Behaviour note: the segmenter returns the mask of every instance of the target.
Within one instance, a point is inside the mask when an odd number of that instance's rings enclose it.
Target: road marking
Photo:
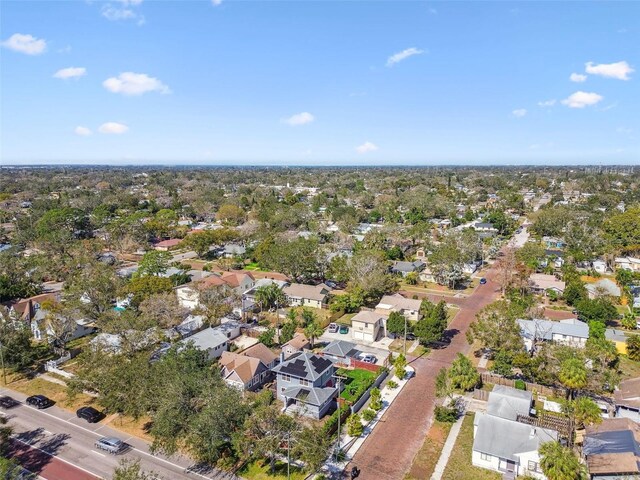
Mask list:
[[[93,476],[101,479],[103,478],[88,470],[62,458],[62,457],[52,454],[36,446],[32,445],[17,438],[12,437],[12,439],[17,441],[41,452],[45,454],[50,457],[55,458],[73,467],[83,471]]]
[[[42,410],[31,407],[34,410],[40,413],[48,416],[58,421],[64,422],[74,427],[81,429],[98,437],[102,437],[102,435],[95,432],[80,425],[71,422]],[[184,467],[139,449],[131,445],[131,450],[165,463],[175,468],[179,469],[179,471],[183,472],[189,467]],[[214,480],[209,477],[203,475],[196,472],[189,472],[208,480]],[[72,465],[76,466],[58,456],[55,457],[58,458]],[[132,435],[127,440],[134,438]],[[81,469],[83,467],[76,467]]]
[[[47,430],[43,430],[43,432],[49,435],[53,435],[53,433]]]
[[[89,450],[93,453],[103,457],[105,457],[107,456],[103,454],[94,450]]]

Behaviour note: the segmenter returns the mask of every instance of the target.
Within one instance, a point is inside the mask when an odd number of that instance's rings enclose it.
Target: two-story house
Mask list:
[[[332,361],[328,358],[305,352],[300,352],[294,354],[286,360],[276,366],[273,370],[277,375],[277,396],[284,404],[283,412],[298,412],[303,415],[318,419],[322,418],[335,403],[334,399],[338,392],[333,378],[335,367]]]
[[[415,299],[408,299],[399,294],[392,295],[384,295],[376,307],[375,312],[384,316],[384,317],[388,317],[391,312],[398,312],[405,316],[410,321],[417,322],[421,317],[420,312],[421,300]],[[385,321],[385,329],[386,327],[386,319]]]
[[[263,343],[258,343],[238,353],[234,352],[223,352],[218,364],[223,368],[221,374],[226,383],[241,390],[256,390],[272,377],[271,370],[278,363],[278,356],[271,351]]]
[[[387,317],[374,311],[365,311],[363,310],[356,314],[352,319],[352,326],[351,330],[353,339],[368,342],[373,342],[377,340],[380,335],[385,335],[385,326]]]

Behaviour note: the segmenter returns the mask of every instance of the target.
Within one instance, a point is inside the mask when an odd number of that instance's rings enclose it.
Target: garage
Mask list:
[[[373,342],[374,340],[373,336],[371,333],[367,333],[355,330],[352,330],[353,334],[353,339],[368,342]]]

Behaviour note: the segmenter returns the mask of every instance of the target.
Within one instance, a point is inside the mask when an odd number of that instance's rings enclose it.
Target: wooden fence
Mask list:
[[[527,391],[548,396],[563,398],[566,397],[566,390],[562,387],[550,387],[534,383],[524,382]],[[507,386],[515,388],[516,380],[506,378],[492,373],[485,372],[481,374],[482,383],[487,383]]]

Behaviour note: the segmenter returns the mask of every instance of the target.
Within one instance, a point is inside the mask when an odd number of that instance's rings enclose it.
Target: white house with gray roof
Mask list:
[[[294,354],[271,370],[277,374],[277,396],[284,404],[283,411],[289,413],[297,412],[303,415],[318,419],[322,418],[335,403],[334,398],[338,392],[333,376],[335,371],[334,362],[329,358],[305,352],[299,352]]]
[[[543,443],[558,440],[558,433],[553,430],[533,426],[517,421],[521,415],[528,418],[533,400],[531,392],[527,392],[504,386],[495,386],[489,397],[486,412],[477,412],[474,418],[474,440],[472,452],[472,465],[502,473],[504,478],[512,479],[520,475],[528,475],[542,480],[546,479],[540,467],[540,457],[538,453],[539,446]]]
[[[526,348],[529,352],[534,348],[536,344],[542,341],[553,341],[557,343],[583,349],[589,337],[589,326],[584,322],[573,318],[559,321],[553,321],[542,319],[535,319],[531,320],[519,319],[517,321],[520,327],[523,340]]]

